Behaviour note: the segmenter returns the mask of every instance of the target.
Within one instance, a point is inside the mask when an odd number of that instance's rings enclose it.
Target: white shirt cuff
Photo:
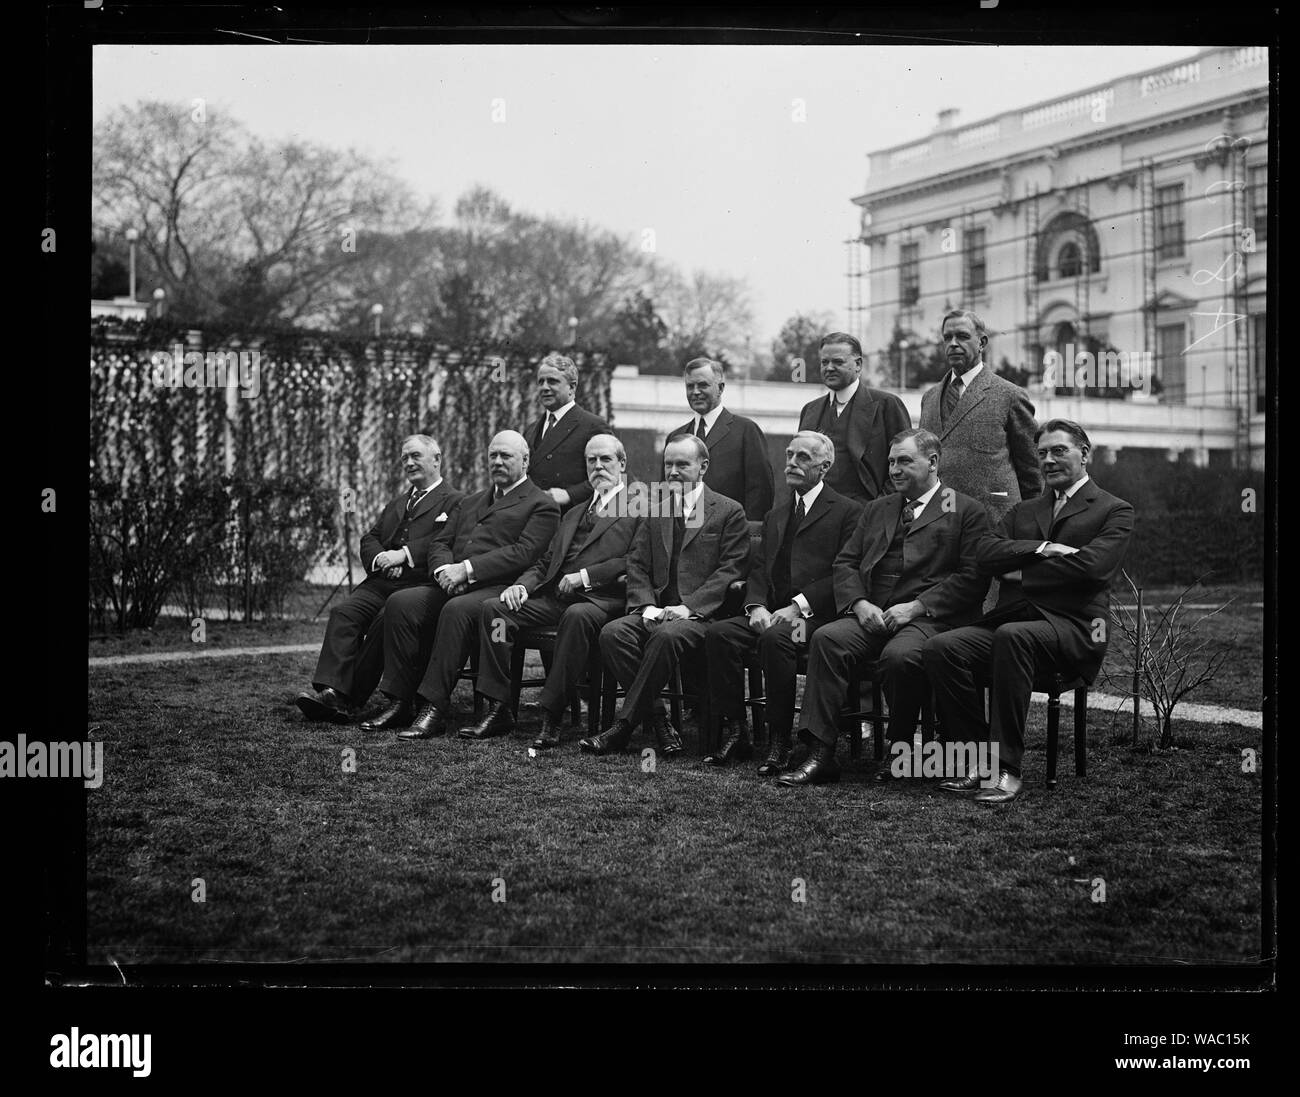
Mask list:
[[[586,568],[581,568],[579,574],[585,590],[590,591],[592,587]]]
[[[813,614],[810,606],[807,600],[801,592],[793,596],[793,602],[799,609],[801,614],[805,619],[810,618]]]
[[[408,566],[413,567],[415,566],[409,550],[409,546],[404,546],[403,551],[407,560]]]
[[[464,564],[467,574],[467,582],[471,584],[476,582],[472,565],[470,561],[466,560]]]

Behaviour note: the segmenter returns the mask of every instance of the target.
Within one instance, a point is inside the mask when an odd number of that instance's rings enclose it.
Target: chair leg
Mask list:
[[[601,731],[601,713],[604,689],[603,676],[603,664],[597,648],[587,667],[587,707],[588,735],[593,737]]]
[[[862,679],[860,670],[854,667],[849,676],[845,701],[846,715],[842,718],[841,729],[849,740],[850,758],[856,760],[861,754],[861,717],[857,715],[860,708]]]
[[[511,709],[517,715],[519,711],[521,688],[526,651],[525,645],[516,642],[511,653]]]
[[[761,668],[756,663],[747,668],[747,678],[748,692],[747,705],[750,713],[752,728],[752,737],[756,748],[760,747],[766,730],[763,715],[763,705],[752,700],[763,696],[763,681]]]
[[[932,690],[927,685],[922,694],[921,719],[922,741],[927,742],[934,738],[935,729],[934,706]]]
[[[682,727],[682,698],[683,692],[681,671],[679,666],[675,665],[671,682],[672,695],[670,702],[671,719],[680,734]]]
[[[884,736],[883,703],[882,693],[878,679],[873,678],[872,686],[873,706],[872,722],[874,759],[878,762],[882,761],[884,757]]]
[[[1057,781],[1056,775],[1060,710],[1059,695],[1051,694],[1048,700],[1047,731],[1047,789],[1055,789]]]
[[[602,678],[600,726],[602,730],[613,725],[617,702],[617,680],[613,674],[603,674]]]
[[[1087,747],[1086,740],[1087,718],[1087,686],[1075,689],[1074,704],[1075,776],[1086,777],[1086,761]]]

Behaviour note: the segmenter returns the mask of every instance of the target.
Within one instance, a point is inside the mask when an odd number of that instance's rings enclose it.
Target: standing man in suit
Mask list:
[[[744,718],[743,663],[745,656],[756,651],[764,674],[770,749],[758,772],[764,776],[780,774],[789,761],[796,692],[798,654],[817,630],[837,617],[831,574],[836,555],[852,534],[862,510],[862,505],[835,492],[824,480],[834,460],[834,445],[824,434],[800,430],[787,446],[785,476],[788,491],[764,520],[760,552],[749,574],[743,616],[724,619],[709,625],[705,638],[711,713],[721,717],[722,747],[704,760],[720,766],[733,759],[743,761],[752,754],[752,741]]]
[[[681,738],[658,707],[658,695],[681,660],[701,650],[707,626],[721,608],[730,582],[746,577],[749,553],[748,525],[741,504],[708,488],[703,479],[709,462],[707,445],[693,434],[668,441],[664,451],[665,489],[655,501],[657,514],[642,522],[627,560],[627,615],[604,626],[599,637],[605,667],[627,691],[615,724],[598,735],[580,740],[582,750],[600,755],[623,751],[637,726],[650,716],[661,752],[669,757],[682,751]]]
[[[540,750],[558,746],[564,709],[569,696],[579,685],[601,628],[625,609],[626,555],[641,520],[637,506],[628,506],[627,493],[643,486],[625,484],[626,454],[623,444],[611,434],[597,434],[586,443],[586,461],[593,498],[586,507],[573,506],[565,513],[545,555],[496,598],[483,601],[478,612],[479,670],[477,690],[491,701],[485,717],[476,727],[463,729],[458,737],[479,740],[510,733],[516,718],[511,709],[511,657],[518,628],[558,626],[554,655],[540,697],[543,725],[532,745]]]
[[[363,648],[363,642],[390,594],[427,582],[426,562],[429,544],[455,511],[464,495],[441,479],[441,448],[433,438],[419,433],[402,441],[401,462],[410,489],[392,500],[360,542],[360,557],[367,576],[361,584],[331,610],[320,654],[312,680],[313,691],[303,691],[295,701],[308,721],[349,722],[354,698],[366,698],[378,681],[382,652],[377,642]]]
[[[425,738],[444,733],[449,698],[443,692],[449,663],[452,684],[468,653],[465,636],[477,621],[478,605],[484,598],[497,595],[542,555],[559,522],[559,504],[526,477],[530,457],[524,438],[513,430],[496,434],[488,447],[490,487],[466,498],[441,533],[430,543],[427,567],[432,582],[391,595],[384,610],[384,673],[379,685],[384,697],[374,716],[360,724],[363,730],[374,731],[411,726],[402,738]],[[424,700],[415,721],[410,721],[412,699]]]
[[[538,398],[545,414],[526,428],[525,437],[531,452],[530,478],[536,485],[549,493],[563,511],[588,501],[593,493],[587,479],[584,452],[587,441],[597,434],[608,433],[609,427],[597,416],[577,406],[574,400],[579,375],[576,364],[568,357],[552,352],[539,363],[537,374]]]
[[[835,456],[827,483],[838,493],[857,500],[863,505],[891,491],[887,473],[889,440],[902,431],[911,428],[910,416],[901,400],[893,394],[870,388],[861,381],[863,358],[860,342],[853,336],[839,331],[823,336],[820,346],[820,367],[827,394],[806,404],[800,414],[799,430],[815,430],[832,438]]]
[[[995,527],[1016,503],[1039,496],[1043,488],[1033,439],[1037,428],[1033,406],[1022,388],[993,373],[982,358],[989,339],[983,321],[970,310],[953,309],[944,316],[940,333],[950,369],[942,383],[929,388],[922,396],[920,426],[938,435],[944,449],[945,482],[956,490],[984,504]]]
[[[989,581],[977,572],[977,543],[990,530],[986,512],[976,501],[939,482],[940,442],[929,430],[909,429],[894,437],[887,464],[894,492],[869,503],[834,566],[834,591],[838,612],[851,614],[820,628],[811,641],[800,734],[813,748],[803,766],[777,779],[780,784],[793,787],[831,782],[840,777],[835,755],[839,717],[845,701],[853,664],[877,659],[883,692],[890,709],[890,740],[911,740],[920,711],[925,682],[921,652],[928,638],[977,618]],[[888,766],[878,772],[877,779],[888,779]]]
[[[774,480],[764,434],[753,420],[733,414],[722,405],[722,394],[725,389],[722,365],[707,358],[697,358],[687,363],[684,372],[687,402],[695,414],[691,420],[669,433],[669,439],[691,434],[706,443],[709,456],[705,483],[710,489],[742,504],[748,521],[759,522],[771,508],[774,494]]]
[[[977,560],[984,574],[996,575],[1019,569],[1023,576],[1019,594],[970,627],[953,630],[928,642],[923,656],[927,675],[933,680],[938,711],[948,740],[998,743],[1001,773],[995,786],[982,789],[978,773],[941,782],[942,789],[987,803],[1008,803],[1020,795],[1024,732],[1035,674],[1049,669],[1093,683],[1105,656],[1110,584],[1119,570],[1133,531],[1134,507],[1100,488],[1086,472],[1091,446],[1085,430],[1072,420],[1052,419],[1036,435],[1037,454],[1048,490],[1042,497],[1019,502],[981,542]],[[990,719],[985,722],[983,701],[974,676],[977,668],[990,684]]]

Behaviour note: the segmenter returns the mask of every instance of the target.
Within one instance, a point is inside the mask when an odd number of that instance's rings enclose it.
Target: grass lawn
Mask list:
[[[92,669],[88,710],[105,744],[105,784],[88,794],[87,937],[91,963],[278,961],[697,961],[1250,964],[1260,953],[1261,788],[1258,774],[1241,773],[1241,750],[1261,747],[1258,730],[1175,720],[1176,750],[1158,755],[1127,745],[1127,722],[1093,721],[1087,779],[1074,778],[1067,731],[1057,790],[1044,789],[1043,709],[1032,715],[1026,798],[998,810],[948,798],[925,782],[877,786],[868,748],[839,785],[800,791],[776,787],[755,775],[754,763],[717,772],[691,754],[644,773],[638,755],[594,759],[578,753],[574,730],[559,751],[528,758],[537,712],[526,707],[515,735],[480,745],[448,739],[414,744],[302,720],[291,700],[314,666],[314,653]],[[205,880],[206,903],[190,899],[195,876]],[[356,773],[342,772],[343,751],[355,750]],[[494,881],[504,881],[505,902],[493,902]],[[1093,902],[1098,877],[1105,881],[1105,902]],[[801,879],[806,902],[792,901]]]

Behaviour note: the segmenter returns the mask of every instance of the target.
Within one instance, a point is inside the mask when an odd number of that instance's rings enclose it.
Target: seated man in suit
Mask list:
[[[461,729],[460,738],[483,739],[510,733],[516,718],[511,709],[510,665],[517,629],[558,625],[554,656],[541,692],[542,726],[533,746],[539,750],[557,746],[566,701],[580,683],[601,628],[625,609],[626,556],[641,518],[627,502],[627,494],[644,486],[625,484],[626,456],[623,444],[612,434],[597,434],[586,443],[586,460],[593,497],[588,506],[574,506],[564,515],[545,555],[497,598],[484,600],[479,608],[478,635],[480,656],[477,691],[492,702],[479,726]]]
[[[559,523],[559,504],[527,478],[529,451],[523,437],[513,430],[494,435],[488,450],[490,487],[463,500],[456,513],[430,544],[427,568],[433,582],[396,593],[387,602],[384,613],[384,674],[379,684],[383,697],[375,714],[361,724],[362,730],[375,731],[412,725],[402,738],[425,738],[444,733],[449,697],[442,691],[449,675],[453,683],[470,650],[468,646],[481,601],[499,593],[540,557]],[[410,720],[412,699],[424,699],[415,721]]]
[[[763,776],[779,774],[789,761],[797,679],[797,658],[815,632],[837,616],[832,584],[832,563],[854,530],[863,507],[831,489],[824,478],[834,459],[833,443],[824,434],[800,430],[787,446],[785,478],[789,490],[764,520],[760,552],[749,575],[743,615],[711,623],[705,637],[711,714],[721,718],[722,747],[705,760],[719,766],[733,759],[744,761],[753,751],[744,713],[743,659],[755,650],[764,673],[770,752],[758,770]]]
[[[707,358],[697,358],[687,363],[684,372],[687,402],[695,414],[691,420],[669,433],[668,439],[691,434],[705,442],[709,452],[708,470],[704,481],[710,489],[743,505],[748,521],[760,522],[771,508],[774,494],[774,481],[764,433],[753,420],[732,413],[721,404],[725,384],[722,365]]]
[[[741,504],[712,490],[702,481],[708,466],[708,448],[700,439],[691,434],[667,442],[664,452],[664,490],[652,502],[656,513],[642,522],[627,560],[627,615],[604,626],[599,637],[605,667],[627,691],[615,724],[598,735],[580,740],[582,750],[598,754],[616,753],[626,748],[636,727],[650,716],[661,752],[669,757],[682,751],[681,739],[658,706],[658,694],[669,681],[674,666],[702,648],[708,623],[720,610],[730,582],[746,577],[749,554],[748,524]]]
[[[537,377],[538,398],[545,414],[526,428],[524,435],[531,454],[529,477],[535,484],[550,494],[563,511],[591,500],[592,489],[587,480],[584,454],[586,443],[595,435],[609,432],[609,427],[597,416],[577,406],[574,400],[580,372],[573,360],[560,354],[553,353],[546,356],[538,366]]]
[[[980,569],[989,576],[1020,570],[1021,588],[976,624],[937,636],[926,645],[923,664],[934,685],[938,713],[949,741],[998,743],[1000,775],[994,787],[982,788],[978,773],[941,782],[942,789],[987,803],[1007,803],[1020,795],[1024,733],[1035,674],[1051,670],[1092,683],[1105,655],[1110,583],[1119,570],[1133,531],[1134,507],[1100,488],[1086,473],[1091,446],[1085,430],[1072,420],[1052,419],[1039,429],[1034,441],[1048,491],[1043,496],[1019,502],[983,540],[976,555]],[[986,721],[976,670],[990,683],[990,719]]]
[[[912,426],[909,414],[900,399],[894,394],[871,388],[861,381],[863,358],[860,342],[853,336],[839,331],[822,337],[820,349],[821,374],[827,393],[803,406],[799,421],[799,430],[816,430],[832,438],[836,458],[828,476],[828,485],[838,492],[865,504],[891,491],[887,473],[889,440]]]
[[[370,644],[362,661],[363,641],[392,593],[427,582],[426,562],[430,542],[455,511],[464,494],[447,484],[441,477],[441,450],[436,440],[419,433],[404,440],[401,451],[402,466],[410,488],[389,503],[372,528],[360,540],[360,558],[367,574],[362,584],[331,610],[320,655],[312,680],[314,691],[301,693],[295,702],[308,721],[348,722],[354,698],[365,699],[378,681],[382,651],[379,643]]]
[[[894,492],[867,504],[852,536],[834,563],[834,593],[838,612],[851,614],[820,628],[811,640],[800,734],[813,748],[803,766],[777,779],[779,784],[794,787],[836,781],[840,775],[835,756],[839,717],[846,699],[852,665],[877,659],[883,694],[890,708],[890,740],[911,740],[919,714],[925,681],[920,654],[928,637],[977,618],[989,583],[976,567],[976,545],[989,528],[987,513],[977,501],[943,486],[939,480],[940,444],[932,432],[911,428],[896,435],[889,449],[888,467]],[[887,766],[876,774],[879,780],[891,773]]]

